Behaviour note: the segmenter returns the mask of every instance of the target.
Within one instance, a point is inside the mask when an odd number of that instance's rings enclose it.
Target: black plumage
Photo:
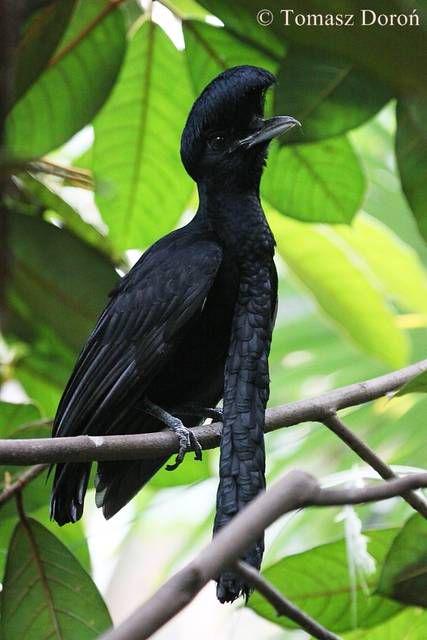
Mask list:
[[[274,83],[274,77],[263,69],[245,66],[226,70],[207,86],[192,108],[182,136],[181,157],[186,170],[198,184],[199,208],[192,222],[157,241],[118,284],[79,357],[63,395],[54,422],[53,436],[122,434],[158,431],[164,427],[161,409],[175,412],[168,422],[183,438],[188,437],[179,420],[191,428],[203,421],[203,407],[214,407],[224,397],[219,486],[215,532],[265,487],[264,416],[269,389],[268,358],[277,298],[277,278],[273,260],[274,240],[259,202],[259,184],[270,140],[298,123],[291,117],[263,118],[265,91]],[[98,463],[95,501],[108,519],[124,506],[167,460],[163,458],[147,461]],[[61,525],[81,518],[91,464],[69,463],[56,465],[51,504],[52,517]],[[250,590],[232,573],[226,572],[218,578],[218,598],[227,602]],[[245,559],[258,569],[262,560],[263,540],[245,554]],[[199,407],[190,418],[183,407]]]

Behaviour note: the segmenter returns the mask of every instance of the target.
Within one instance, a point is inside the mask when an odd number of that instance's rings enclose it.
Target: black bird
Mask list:
[[[275,82],[274,76],[264,69],[242,65],[223,72],[206,87],[193,106],[182,135],[181,156],[185,169],[198,185],[199,209],[189,224],[165,236],[148,249],[110,295],[110,299],[81,352],[61,400],[54,422],[53,436],[126,434],[158,431],[166,425],[177,433],[181,447],[173,468],[177,466],[190,447],[201,457],[200,446],[189,428],[201,423],[223,397],[223,428],[215,532],[265,488],[264,417],[269,391],[268,357],[277,301],[277,277],[273,259],[275,242],[260,204],[259,187],[269,142],[299,122],[285,115],[264,120],[265,91]],[[154,460],[98,463],[96,482],[96,502],[108,519],[121,509],[166,462],[165,457]],[[91,463],[57,464],[52,490],[51,515],[61,525],[81,518]],[[224,603],[249,592],[249,587],[229,571],[218,577],[217,596]],[[243,558],[258,569],[263,555],[263,539]]]

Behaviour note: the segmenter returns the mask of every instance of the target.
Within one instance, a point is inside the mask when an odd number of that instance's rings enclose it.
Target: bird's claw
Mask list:
[[[178,467],[182,462],[187,452],[193,449],[195,452],[195,460],[202,460],[202,448],[194,433],[189,429],[185,427],[179,419],[176,419],[175,424],[171,428],[178,437],[179,441],[179,450],[174,463],[166,466],[166,471],[172,471],[178,468]]]
[[[209,415],[206,416],[218,422],[223,422],[223,408],[219,407],[209,409]]]

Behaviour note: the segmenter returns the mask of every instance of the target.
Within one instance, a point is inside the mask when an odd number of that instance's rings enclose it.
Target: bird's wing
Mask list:
[[[54,423],[54,436],[65,436],[84,434],[104,434],[117,428],[131,406],[140,399],[155,374],[161,369],[186,325],[201,309],[222,260],[222,251],[219,245],[211,240],[193,238],[175,231],[160,241],[147,252],[111,294],[111,299],[101,315],[79,357],[61,400]]]

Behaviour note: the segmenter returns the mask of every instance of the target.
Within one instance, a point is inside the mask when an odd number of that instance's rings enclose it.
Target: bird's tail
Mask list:
[[[220,468],[220,479],[217,497],[217,508],[214,529],[215,533],[262,491],[265,489],[265,464],[264,431],[265,409],[269,393],[268,355],[270,346],[272,323],[270,292],[265,279],[259,294],[246,299],[248,287],[241,286],[233,324],[230,347],[225,374],[223,431],[221,441]],[[230,571],[225,571],[218,577],[217,597],[222,602],[234,601],[239,595],[249,596],[251,589],[237,575]],[[264,548],[264,541],[262,537],[241,558],[255,568],[260,569]]]
[[[104,517],[108,519],[113,516],[132,499],[160,468],[166,464],[168,457],[159,459],[136,461],[112,462],[103,462],[98,464],[98,468],[96,480],[96,506],[102,509]]]
[[[98,464],[96,480],[96,505],[101,508],[106,519],[110,518],[129,502],[160,468],[166,464],[167,458],[152,460],[117,462],[102,462]],[[67,463],[57,465],[53,485],[51,501],[51,516],[60,526],[79,520],[83,513],[84,499],[89,479],[91,464],[83,463]]]
[[[56,465],[51,498],[51,518],[55,520],[60,526],[71,522],[75,522],[81,518],[83,511],[85,493],[86,493],[91,467],[91,463],[65,463]]]

